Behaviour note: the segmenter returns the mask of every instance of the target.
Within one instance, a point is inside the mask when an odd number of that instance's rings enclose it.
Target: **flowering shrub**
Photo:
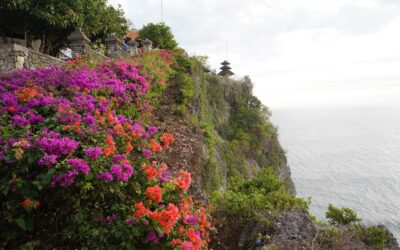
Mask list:
[[[206,216],[206,210],[187,194],[191,179],[189,172],[181,171],[174,176],[166,164],[156,161],[157,157],[170,147],[174,140],[173,135],[168,133],[160,134],[157,128],[146,124],[143,120],[144,114],[151,111],[149,100],[149,78],[140,74],[142,67],[120,62],[101,62],[92,69],[81,64],[37,70],[22,70],[0,76],[0,165],[0,226],[2,230],[0,236],[1,247],[12,248],[23,246],[52,248],[61,246],[98,248],[181,249],[201,249],[207,247],[209,223]],[[152,78],[151,83],[159,84]]]

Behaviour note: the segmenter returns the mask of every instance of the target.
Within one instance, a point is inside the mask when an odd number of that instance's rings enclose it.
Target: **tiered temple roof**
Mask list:
[[[220,64],[224,65],[220,68],[222,70],[217,74],[221,76],[228,77],[233,75],[235,74],[231,71],[231,67],[229,67],[230,63],[225,60],[225,61]]]

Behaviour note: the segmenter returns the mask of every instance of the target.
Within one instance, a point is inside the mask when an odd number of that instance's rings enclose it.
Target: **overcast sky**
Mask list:
[[[273,108],[289,106],[367,104],[376,105],[388,102],[400,102],[400,0],[236,0],[163,0],[163,19],[171,28],[180,46],[193,55],[207,55],[212,68],[220,67],[219,63],[226,59],[226,40],[228,45],[228,59],[231,63],[232,69],[238,77],[249,75],[255,85],[255,93],[264,104]],[[128,17],[138,29],[148,22],[157,22],[161,21],[160,6],[161,0],[109,0],[112,5],[120,4]]]

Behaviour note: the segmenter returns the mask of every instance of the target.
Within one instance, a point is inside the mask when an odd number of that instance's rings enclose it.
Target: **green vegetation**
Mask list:
[[[365,235],[368,240],[375,248],[379,249],[383,249],[386,241],[388,240],[388,236],[386,231],[382,228],[376,227],[377,226],[372,226],[365,229],[364,230]]]
[[[0,35],[11,36],[15,36],[16,30],[22,38],[27,37],[28,47],[34,39],[42,39],[41,51],[48,53],[54,53],[57,51],[59,42],[65,41],[67,36],[72,32],[75,26],[81,27],[87,36],[94,42],[104,40],[109,34],[114,33],[120,36],[126,35],[128,28],[128,21],[124,16],[122,9],[117,9],[108,5],[106,0],[86,0],[84,1],[78,0],[39,1],[23,0],[17,1],[0,1],[0,15],[2,19],[0,26]]]
[[[330,204],[326,213],[326,217],[331,225],[355,225],[359,223],[361,221],[357,216],[356,212],[349,208],[338,208]]]
[[[169,54],[165,51],[152,51],[141,55],[134,58],[129,58],[125,59],[128,63],[141,65],[140,69],[140,73],[147,76],[147,79],[152,82],[156,82],[160,84],[150,85],[150,92],[148,97],[149,101],[152,106],[157,106],[161,98],[164,94],[164,91],[167,85],[167,80],[170,78],[174,71],[171,66],[174,60],[174,56]]]
[[[231,213],[238,213],[238,216],[245,218],[252,218],[259,212],[263,210],[276,211],[284,211],[296,208],[308,208],[308,203],[301,199],[288,195],[284,190],[284,183],[278,179],[271,168],[263,168],[258,173],[256,177],[249,179],[237,176],[229,179],[228,189],[223,193],[217,192],[213,192],[210,198],[211,202],[218,209],[228,211]]]
[[[139,34],[141,38],[146,38],[150,39],[153,43],[153,47],[161,49],[176,49],[178,45],[171,31],[170,27],[165,24],[166,23],[160,22],[162,23],[150,23],[146,25],[140,30],[139,29]]]
[[[194,95],[189,99],[192,113],[192,120],[204,130],[205,142],[208,150],[208,154],[211,159],[206,164],[216,163],[217,171],[205,172],[203,178],[203,185],[209,193],[226,185],[224,181],[210,185],[209,181],[215,179],[212,172],[224,173],[223,179],[231,177],[241,176],[249,178],[257,174],[260,168],[272,167],[278,173],[280,166],[285,166],[286,160],[284,152],[280,146],[277,137],[276,129],[269,120],[270,112],[252,93],[253,84],[248,76],[238,81],[220,77],[212,74],[206,74],[202,71],[205,64],[205,58],[197,57],[192,59],[192,77],[194,81]],[[286,184],[293,191],[293,185],[289,179]],[[213,166],[205,166],[207,170]]]
[[[373,248],[374,249],[384,249],[386,243],[388,239],[387,231],[382,227],[372,226],[368,227],[360,224],[360,220],[357,216],[356,212],[348,208],[338,208],[330,204],[326,213],[326,217],[331,225],[340,227],[334,227],[322,230],[319,232],[316,238],[315,245],[319,247],[318,249],[340,249],[347,248],[352,249],[358,247],[360,243]]]
[[[317,235],[316,239],[313,245],[315,249],[360,249],[360,245],[365,244],[365,248],[369,247],[372,249],[384,249],[386,243],[388,239],[388,236],[386,230],[380,227],[373,226],[369,227],[358,225],[350,227],[332,228],[320,230]]]

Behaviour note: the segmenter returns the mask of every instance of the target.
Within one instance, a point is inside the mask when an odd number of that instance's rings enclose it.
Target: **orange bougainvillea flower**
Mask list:
[[[110,135],[108,135],[106,141],[107,145],[111,146],[115,146],[115,143],[112,136]]]
[[[37,91],[33,88],[21,88],[17,90],[17,95],[18,99],[21,103],[25,103],[26,102],[30,99],[37,95]]]
[[[170,144],[172,144],[174,140],[174,138],[172,134],[166,132],[162,135],[161,139],[163,142],[166,149],[168,149]]]
[[[162,192],[161,188],[157,185],[156,186],[150,187],[149,186],[146,190],[146,194],[148,198],[158,203],[162,202]]]
[[[39,201],[35,201],[34,204],[35,209],[36,208],[40,206],[40,202]]]
[[[114,154],[116,151],[115,143],[112,136],[110,135],[108,135],[106,140],[106,144],[109,146],[104,149],[104,155],[107,156]]]
[[[156,175],[157,177],[157,169],[153,167],[150,165],[143,164],[142,168],[146,174],[147,178],[149,181],[153,180]]]
[[[143,136],[143,134],[141,134],[143,133],[133,132],[131,133],[132,137],[138,138],[142,138]]]
[[[101,115],[99,111],[97,109],[95,113],[96,117],[96,118],[99,124],[103,126],[105,125],[105,117]]]
[[[74,123],[74,130],[75,132],[79,132],[80,130],[80,122],[78,121]]]
[[[108,147],[104,149],[104,155],[107,156],[114,154],[116,150],[115,149],[114,147]]]
[[[159,213],[155,212],[149,214],[149,216],[150,216],[157,221],[159,225],[163,228],[164,232],[168,234],[172,229],[179,218],[179,210],[174,204],[170,203],[169,203],[167,208],[163,210]]]
[[[160,144],[156,143],[155,139],[151,139],[150,141],[150,145],[149,146],[151,151],[154,152],[161,152],[162,148]]]
[[[129,141],[126,145],[125,152],[126,153],[128,153],[132,151],[133,149],[133,147]]]
[[[113,125],[115,121],[114,117],[111,112],[107,112],[106,114],[108,122],[112,125],[112,123]]]
[[[124,132],[122,128],[122,125],[120,124],[116,124],[113,128],[113,129],[117,135],[122,135]]]
[[[15,107],[12,106],[8,108],[8,110],[9,112],[14,113],[15,111]]]
[[[132,125],[128,123],[124,123],[124,127],[126,131],[128,131],[132,130]]]
[[[182,244],[182,241],[179,239],[173,239],[171,242],[172,247],[174,247]]]
[[[181,170],[179,172],[179,177],[178,177],[175,179],[176,187],[180,188],[181,190],[185,190],[189,189],[191,182],[191,174],[185,171]]]
[[[187,236],[193,244],[195,250],[196,249],[200,249],[201,247],[201,240],[200,236],[198,236],[195,232],[193,228],[189,228],[187,234]]]
[[[147,214],[148,213],[148,209],[144,206],[143,202],[139,202],[141,203],[134,204],[136,205],[134,206],[136,210],[134,214],[134,217],[138,219],[142,217],[142,216]]]
[[[63,130],[66,131],[68,131],[69,130],[71,126],[69,125],[65,125],[67,126],[64,126]]]
[[[31,202],[32,201],[28,198],[26,199],[21,203],[22,205],[22,206],[26,207],[30,206]]]

